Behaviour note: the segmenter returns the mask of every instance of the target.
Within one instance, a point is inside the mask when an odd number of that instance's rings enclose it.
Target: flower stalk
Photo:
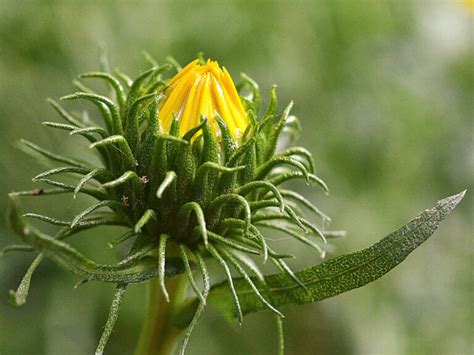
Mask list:
[[[157,279],[153,279],[147,282],[147,303],[145,317],[137,346],[135,351],[135,355],[167,355],[172,354],[173,350],[176,346],[179,336],[183,330],[170,324],[174,315],[183,303],[187,286],[187,279],[183,274],[172,278],[167,279],[165,284],[169,294],[169,302],[160,291],[160,286]]]

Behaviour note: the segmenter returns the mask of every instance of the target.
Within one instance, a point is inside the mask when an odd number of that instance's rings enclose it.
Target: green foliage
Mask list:
[[[117,283],[123,286],[157,277],[165,299],[169,300],[164,276],[185,272],[202,305],[206,303],[207,292],[200,292],[192,276],[188,253],[204,264],[204,257],[214,257],[224,269],[231,286],[233,268],[241,274],[263,304],[282,316],[264,296],[244,269],[250,264],[233,252],[246,253],[272,259],[277,267],[300,283],[283,259],[289,256],[272,251],[256,223],[270,218],[277,221],[274,225],[284,230],[294,225],[289,235],[306,244],[312,244],[322,256],[322,246],[309,240],[309,232],[325,239],[320,230],[298,213],[297,203],[317,209],[303,198],[291,194],[292,202],[287,202],[277,186],[290,179],[305,179],[307,183],[316,182],[328,190],[322,180],[314,175],[314,163],[311,154],[302,147],[293,147],[275,156],[277,143],[286,126],[292,103],[277,117],[276,94],[273,87],[269,108],[262,119],[258,119],[261,97],[257,83],[243,73],[241,89],[250,88],[253,96],[246,101],[250,123],[240,142],[234,141],[225,122],[218,117],[202,117],[198,125],[179,138],[179,119],[175,116],[169,132],[163,131],[158,120],[160,101],[166,94],[166,80],[161,77],[177,64],[158,66],[153,59],[153,66],[124,88],[120,81],[123,77],[104,72],[88,72],[78,77],[103,79],[115,92],[115,100],[94,92],[76,79],[75,86],[84,91],[62,97],[61,100],[85,100],[94,104],[102,115],[105,128],[84,123],[54,101],[48,100],[66,123],[44,122],[45,126],[84,136],[104,165],[95,167],[88,163],[55,154],[27,141],[22,141],[24,148],[51,162],[67,165],[38,174],[35,181],[54,185],[58,190],[49,190],[47,194],[61,192],[72,193],[74,198],[80,193],[88,194],[98,200],[68,221],[29,212],[23,216],[64,227],[63,233],[54,238],[25,223],[18,213],[16,199],[29,193],[12,194],[11,220],[15,230],[25,243],[41,253],[30,268],[18,290],[15,303],[19,305],[25,302],[29,283],[34,270],[45,256],[83,279]],[[103,265],[94,262],[61,240],[84,228],[119,223],[130,230],[109,244],[114,246],[134,237],[134,241],[127,255],[115,265]],[[65,174],[80,176],[75,186],[50,179]],[[209,124],[210,119],[216,119],[222,138],[218,141]],[[167,258],[167,249],[178,246],[181,258]],[[112,312],[108,324],[113,324],[117,312]],[[272,198],[263,200],[264,192],[271,193]],[[100,349],[108,337],[107,331],[101,341]],[[235,292],[234,303],[239,305],[238,296]],[[31,196],[47,195],[42,191]],[[208,269],[201,264],[201,273]],[[256,266],[252,269],[260,274]]]
[[[328,188],[325,182],[315,174],[315,164],[311,153],[303,147],[290,147],[281,151],[276,150],[283,134],[295,139],[301,129],[296,118],[290,115],[292,102],[278,115],[275,86],[270,90],[270,102],[266,113],[260,118],[261,95],[257,83],[244,74],[241,89],[250,88],[251,98],[242,98],[248,110],[249,124],[240,141],[234,141],[225,122],[218,117],[202,117],[199,124],[179,137],[179,118],[175,116],[169,132],[163,131],[158,118],[161,100],[166,96],[167,78],[162,77],[173,68],[180,70],[176,62],[159,66],[153,61],[153,67],[132,81],[123,75],[99,72],[85,73],[80,78],[101,78],[112,88],[115,98],[110,98],[88,89],[77,80],[74,84],[84,91],[62,97],[61,100],[86,100],[95,105],[103,117],[103,126],[82,121],[50,99],[52,106],[67,123],[44,122],[45,126],[84,137],[101,162],[100,166],[56,154],[26,140],[21,140],[21,147],[49,163],[65,165],[38,174],[33,180],[56,188],[11,194],[10,223],[26,246],[11,246],[8,251],[36,251],[40,253],[31,265],[16,292],[11,292],[12,304],[24,305],[33,273],[45,256],[85,281],[98,281],[117,284],[117,290],[97,353],[102,353],[117,318],[119,306],[127,285],[156,278],[165,300],[171,302],[165,278],[184,273],[197,297],[188,310],[178,317],[177,324],[189,326],[181,351],[185,350],[191,332],[209,299],[224,312],[238,317],[240,324],[245,314],[265,308],[269,309],[279,317],[284,317],[276,307],[290,303],[313,302],[358,287],[375,279],[397,264],[417,245],[401,232],[400,242],[397,234],[366,251],[342,257],[300,272],[293,272],[285,260],[294,256],[273,251],[259,227],[267,227],[284,232],[295,240],[314,249],[319,256],[324,257],[326,238],[339,233],[324,230],[306,218],[300,207],[309,209],[325,221],[330,219],[305,197],[280,186],[290,180],[303,180],[309,185],[319,185],[327,194]],[[114,265],[96,263],[63,241],[85,229],[118,224],[128,231],[108,244],[112,247],[132,238],[131,246],[126,255]],[[67,221],[34,213],[19,214],[18,198],[23,196],[39,197],[57,193],[86,194],[95,199],[91,205]],[[215,259],[225,272],[227,281],[211,288],[205,259]],[[264,277],[256,264],[245,258],[247,254],[259,257],[263,262],[270,260],[280,270],[280,274]],[[63,228],[52,237],[26,222],[25,218],[35,219]],[[201,292],[192,273],[197,259],[205,288]],[[74,185],[49,179],[65,175],[79,177]],[[208,120],[217,120],[221,138],[214,136]],[[397,244],[400,248],[387,250],[384,244]],[[241,279],[232,279],[232,270],[241,275]],[[179,257],[168,257],[178,251]],[[248,270],[258,276],[250,277]]]
[[[381,277],[403,261],[408,255],[429,238],[443,221],[464,197],[465,191],[441,200],[432,208],[424,211],[401,228],[389,235],[370,247],[360,251],[338,257],[294,273],[306,288],[298,287],[290,278],[283,274],[266,275],[259,288],[261,292],[268,294],[274,306],[282,306],[290,304],[302,304],[316,302],[365,285]],[[267,306],[256,293],[246,278],[234,279],[231,287],[225,282],[212,286],[209,296],[208,302],[219,308],[220,312],[230,318],[265,309]],[[195,300],[182,310],[181,314],[176,316],[182,320],[181,326],[188,326],[186,321],[197,306],[199,300]],[[237,296],[239,300],[239,309],[235,308],[233,300]],[[258,278],[253,277],[253,282],[259,282]]]
[[[15,202],[12,198],[10,206],[9,219],[13,229],[25,243],[33,247],[43,255],[48,257],[68,271],[86,280],[90,280],[114,283],[132,283],[141,282],[158,276],[157,262],[156,258],[149,256],[144,256],[132,263],[120,263],[116,265],[104,265],[98,264],[87,258],[69,245],[43,233],[25,222],[18,210]],[[168,268],[162,272],[168,276],[173,276],[184,272],[184,266],[180,258],[170,258],[166,264]],[[25,290],[28,287],[22,285],[29,284],[32,272],[38,265],[42,258],[35,260],[26,275],[19,289],[21,295],[22,302],[14,302],[17,304],[23,304],[26,296]]]
[[[185,61],[201,49],[223,63],[235,78],[244,69],[259,83],[262,96],[261,114],[267,109],[270,99],[267,94],[270,84],[277,83],[279,106],[295,98],[295,111],[304,126],[300,143],[315,155],[318,171],[330,184],[332,196],[326,197],[301,184],[290,183],[279,188],[293,188],[335,219],[331,226],[349,229],[345,240],[329,240],[328,258],[367,246],[436,197],[447,196],[473,183],[472,155],[472,122],[474,86],[472,15],[456,1],[372,1],[370,7],[347,1],[248,1],[228,5],[220,1],[188,2],[143,2],[139,6],[126,2],[4,1],[0,30],[3,46],[0,74],[2,124],[0,151],[2,157],[1,196],[13,190],[44,188],[44,196],[21,202],[25,212],[35,212],[68,222],[91,199],[80,192],[74,202],[66,192],[39,182],[32,185],[29,178],[42,171],[36,162],[15,150],[12,141],[20,136],[63,156],[82,157],[81,146],[89,141],[78,134],[69,139],[70,132],[41,128],[40,121],[63,121],[44,100],[47,95],[55,98],[70,92],[69,81],[78,71],[96,71],[97,43],[105,43],[111,62],[102,58],[100,70],[118,78],[126,93],[132,80],[115,69],[117,65],[134,79],[147,68],[137,53],[145,47],[158,56],[165,49]],[[286,310],[285,329],[289,338],[288,353],[329,353],[346,354],[390,351],[394,353],[468,353],[471,348],[472,314],[455,310],[471,308],[471,246],[473,202],[462,203],[434,238],[386,280],[331,301]],[[113,296],[113,285],[98,287],[92,283],[79,290],[70,290],[76,278],[44,260],[33,277],[28,309],[15,310],[0,301],[0,342],[3,353],[53,352],[92,353],[101,317],[105,320],[104,300]],[[207,319],[199,325],[199,337],[190,340],[190,353],[224,353],[230,349],[237,354],[276,354],[267,334],[274,317],[267,312],[252,316],[242,330],[232,331],[218,319]],[[133,328],[137,328],[144,296],[132,286],[123,303],[117,328],[105,353],[133,353]],[[96,262],[121,257],[135,236],[115,249],[102,251],[103,246],[122,235],[122,227],[105,228],[75,235],[71,239],[85,255],[96,255]],[[0,259],[0,296],[15,287],[37,253],[19,254],[13,252]],[[291,265],[296,268],[318,262],[309,258],[304,246],[264,228],[273,249],[299,256]],[[59,102],[82,124],[102,126],[94,107],[82,102]],[[103,94],[110,92],[109,84],[95,78],[79,78],[84,84]],[[1,247],[22,243],[0,223]],[[53,235],[56,227],[37,221],[30,221]],[[73,173],[60,180],[76,186]],[[241,342],[236,333],[257,335]],[[321,224],[308,210],[307,219]],[[52,323],[61,324],[64,331],[57,332]],[[96,187],[98,182],[91,180],[85,187]],[[150,67],[165,63],[159,58]],[[0,205],[5,212],[8,198]],[[149,175],[140,169],[139,176]]]

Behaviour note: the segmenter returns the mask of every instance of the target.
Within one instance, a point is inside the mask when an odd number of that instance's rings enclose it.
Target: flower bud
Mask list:
[[[198,125],[201,117],[206,117],[213,132],[217,136],[219,131],[218,126],[214,119],[217,115],[225,122],[234,140],[238,139],[246,128],[249,122],[231,76],[225,68],[221,68],[217,62],[209,60],[202,66],[196,58],[184,68],[169,81],[169,86],[165,93],[166,98],[161,103],[159,119],[165,131],[169,131],[174,115],[180,120],[179,131],[182,137],[188,130]]]

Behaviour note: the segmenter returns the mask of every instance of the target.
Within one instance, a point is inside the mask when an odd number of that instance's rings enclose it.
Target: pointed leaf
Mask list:
[[[432,208],[424,211],[404,226],[368,248],[332,259],[318,265],[294,272],[308,290],[303,289],[287,276],[282,274],[276,274],[265,277],[271,297],[272,304],[277,307],[289,304],[300,304],[316,302],[365,285],[381,277],[403,261],[408,255],[430,237],[441,223],[464,197],[465,191],[441,200]],[[214,304],[224,313],[231,317],[235,316],[235,308],[233,301],[236,296],[225,281],[213,287],[209,296],[209,302]],[[258,298],[244,280],[240,278],[234,280],[235,289],[240,302],[240,307],[243,314],[261,310],[266,307]],[[188,307],[196,307],[195,304]]]

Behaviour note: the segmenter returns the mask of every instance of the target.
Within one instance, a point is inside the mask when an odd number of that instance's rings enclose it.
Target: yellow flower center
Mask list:
[[[161,103],[159,119],[165,131],[169,131],[174,115],[179,119],[179,130],[180,136],[184,135],[188,130],[198,125],[202,116],[207,118],[210,126],[216,136],[219,134],[219,128],[214,118],[218,116],[225,122],[234,140],[238,139],[246,128],[249,121],[231,77],[226,69],[219,67],[218,62],[209,60],[203,65],[199,64],[199,60],[195,60],[186,66],[169,81],[169,86],[165,93],[166,97]]]

